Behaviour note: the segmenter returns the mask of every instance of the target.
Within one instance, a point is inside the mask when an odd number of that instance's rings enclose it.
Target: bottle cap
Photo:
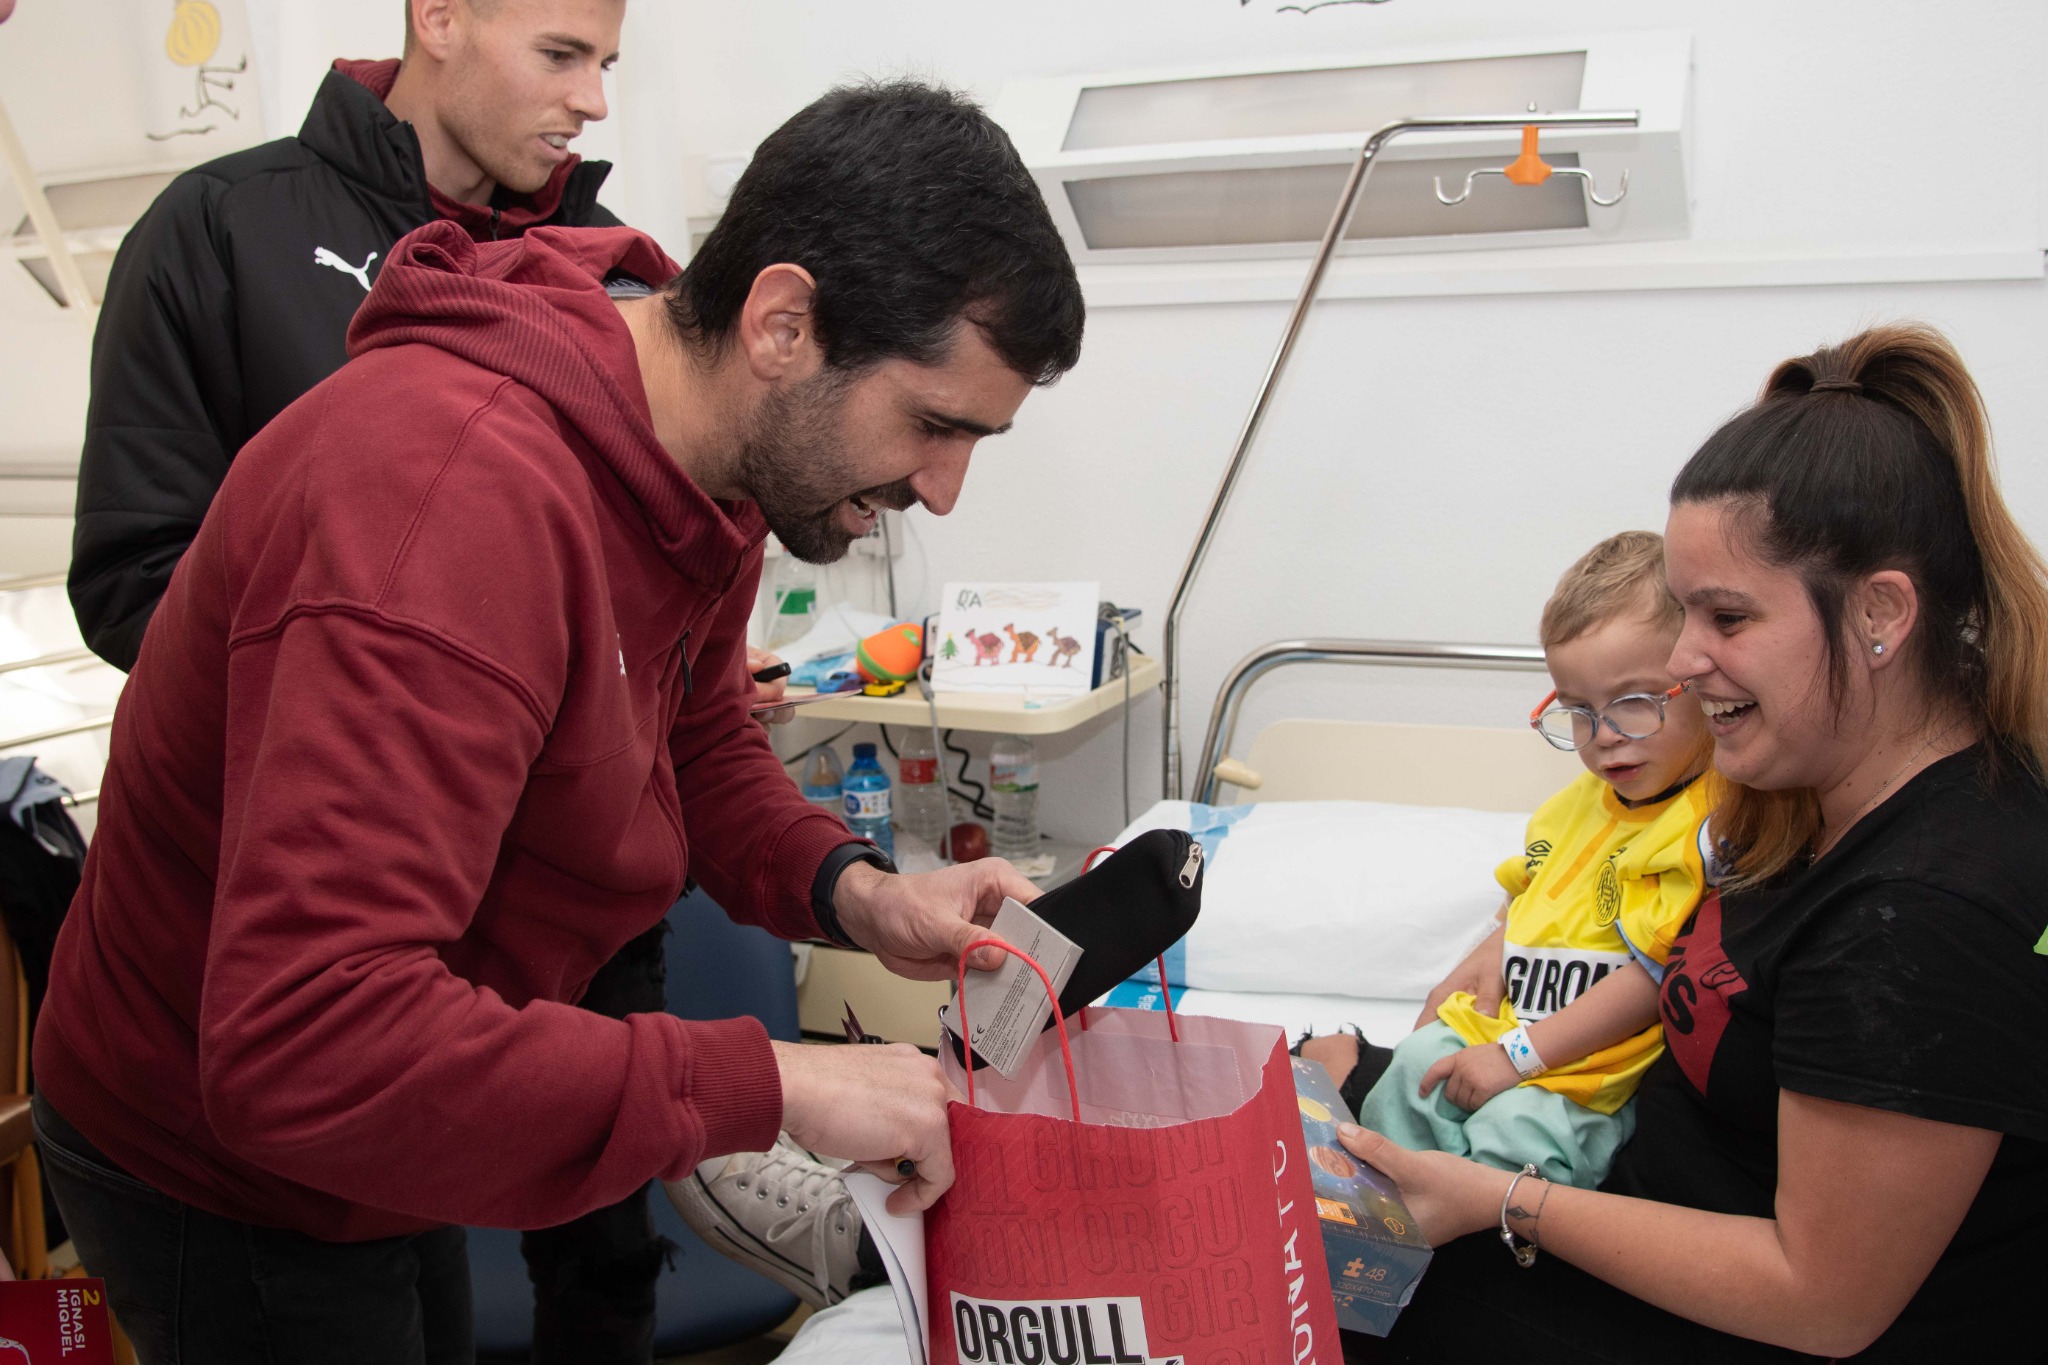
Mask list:
[[[865,759],[873,759],[876,755],[876,745],[872,743],[855,743],[853,747],[853,753],[856,760]]]

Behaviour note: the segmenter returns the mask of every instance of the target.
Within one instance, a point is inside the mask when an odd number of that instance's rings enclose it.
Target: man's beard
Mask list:
[[[789,390],[771,390],[743,439],[735,468],[738,482],[756,503],[771,530],[789,553],[808,564],[829,564],[842,558],[856,537],[840,523],[839,507],[849,496],[859,495],[870,507],[903,509],[917,500],[908,480],[865,489],[845,450],[841,419],[849,378],[826,370]]]

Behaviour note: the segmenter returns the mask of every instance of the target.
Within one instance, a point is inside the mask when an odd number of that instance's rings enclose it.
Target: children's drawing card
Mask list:
[[[1099,587],[1097,582],[1033,583],[967,582],[945,585],[933,649],[935,657],[933,684],[941,692],[996,692],[1046,696],[1073,695],[1088,692],[1094,664]]]

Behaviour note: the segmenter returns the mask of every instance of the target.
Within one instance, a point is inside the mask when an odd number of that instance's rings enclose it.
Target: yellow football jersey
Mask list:
[[[1674,939],[1696,905],[1705,887],[1700,830],[1710,809],[1705,782],[1697,780],[1661,801],[1634,808],[1623,805],[1609,784],[1587,771],[1544,804],[1530,820],[1526,853],[1499,866],[1495,877],[1513,899],[1506,915],[1504,974],[1507,994],[1496,1017],[1480,1014],[1470,993],[1455,993],[1437,1013],[1468,1044],[1494,1043],[1517,1025],[1536,1021],[1570,1003],[1596,982],[1634,959],[1659,980]],[[1580,1059],[1562,1063],[1527,1084],[1550,1089],[1598,1112],[1613,1114],[1631,1096],[1642,1074],[1662,1050],[1661,1028],[1654,1023],[1640,1033]]]

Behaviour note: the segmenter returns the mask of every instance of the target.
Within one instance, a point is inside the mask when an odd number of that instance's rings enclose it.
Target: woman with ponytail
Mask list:
[[[1880,327],[1777,368],[1758,402],[1719,429],[1678,474],[1666,536],[1666,569],[1686,622],[1669,666],[1709,716],[1721,793],[1708,828],[1726,875],[1681,934],[1660,987],[1668,1053],[1639,1092],[1636,1134],[1600,1191],[1554,1188],[1353,1129],[1346,1145],[1398,1179],[1438,1258],[1389,1340],[1347,1337],[1347,1359],[1435,1361],[1508,1350],[1516,1361],[2032,1360],[2043,1355],[2036,1298],[2048,1284],[2048,1045],[2034,1031],[2048,1011],[2048,572],[1999,496],[1979,393],[1949,342],[1926,327]],[[1520,1269],[1498,1243],[1540,1247],[1535,1267]]]

